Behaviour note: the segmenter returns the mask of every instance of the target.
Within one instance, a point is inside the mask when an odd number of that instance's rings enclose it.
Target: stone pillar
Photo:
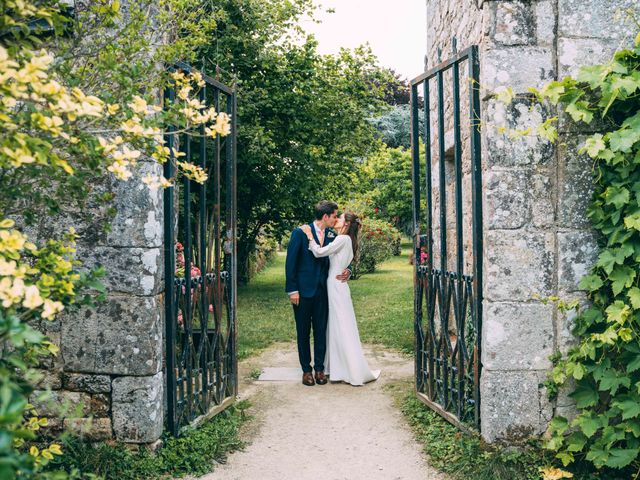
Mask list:
[[[571,316],[561,315],[552,304],[545,305],[539,298],[553,296],[571,299],[586,299],[577,286],[580,279],[589,269],[597,257],[597,243],[585,213],[592,192],[591,161],[577,153],[586,133],[560,116],[558,143],[553,146],[535,135],[536,127],[558,112],[534,103],[527,89],[576,72],[580,66],[605,61],[620,47],[633,41],[636,27],[625,18],[625,10],[634,9],[640,16],[640,6],[636,0],[427,0],[428,34],[428,61],[430,66],[437,64],[437,49],[441,47],[443,60],[450,55],[451,37],[457,36],[459,48],[479,44],[481,61],[484,239],[484,310],[481,388],[481,431],[487,441],[515,441],[544,433],[553,414],[570,415],[573,409],[566,391],[561,393],[556,401],[550,402],[543,384],[551,367],[550,356],[557,351],[565,353],[573,341],[571,334]],[[496,100],[495,95],[500,89],[511,87],[516,95],[514,103],[506,105]],[[513,132],[528,130],[535,134],[514,136]]]
[[[515,441],[544,433],[553,414],[571,415],[573,408],[566,391],[561,393],[556,401],[550,402],[543,384],[551,367],[549,358],[555,351],[565,353],[573,340],[570,331],[571,316],[560,314],[553,305],[541,302],[539,297],[558,296],[565,299],[585,299],[577,286],[580,279],[589,269],[597,257],[597,243],[585,213],[592,193],[591,161],[577,153],[585,137],[561,115],[558,144],[552,145],[534,134],[513,138],[513,131],[536,131],[537,126],[558,112],[533,103],[527,90],[576,72],[581,65],[606,61],[633,29],[619,12],[638,4],[627,0],[586,0],[487,1],[483,4],[485,25],[481,47],[481,83],[485,91],[483,106],[483,138],[485,229],[485,274],[481,409],[482,435],[489,441]],[[492,97],[501,87],[511,87],[517,96],[511,105],[504,105]]]
[[[89,206],[85,212],[75,212],[55,222],[54,229],[74,225],[80,234],[77,255],[87,268],[103,265],[107,273],[103,281],[107,290],[106,301],[98,304],[96,308],[67,313],[54,323],[43,324],[47,333],[61,348],[61,354],[50,366],[43,386],[54,390],[54,403],[72,407],[56,420],[93,440],[115,439],[128,443],[151,443],[159,438],[163,429],[163,304],[161,294],[163,286],[163,215],[162,190],[152,191],[139,180],[146,174],[160,175],[162,166],[152,162],[142,162],[140,174],[125,182],[111,179],[96,189],[114,195],[114,200],[109,206],[115,208],[115,217],[108,219],[96,205]],[[41,231],[45,233],[50,226],[41,225]]]

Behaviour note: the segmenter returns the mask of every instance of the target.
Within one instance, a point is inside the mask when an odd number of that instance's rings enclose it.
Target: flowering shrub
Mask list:
[[[394,255],[395,249],[394,245],[399,244],[400,232],[388,223],[383,221],[369,218],[363,218],[359,241],[358,257],[355,262],[354,276],[352,277],[357,278],[363,274],[374,272],[378,264]]]
[[[48,213],[59,213],[68,200],[84,198],[96,181],[110,175],[125,182],[135,175],[138,159],[147,158],[163,163],[174,156],[178,173],[202,184],[207,174],[196,165],[180,160],[180,152],[171,152],[164,144],[163,133],[167,125],[176,126],[176,134],[197,135],[201,126],[208,138],[229,134],[229,117],[198,100],[203,81],[200,75],[177,71],[166,77],[157,73],[158,62],[166,59],[170,51],[159,48],[145,35],[154,24],[148,17],[150,2],[138,2],[122,14],[118,2],[84,1],[76,11],[75,24],[62,15],[58,0],[0,0],[2,43],[0,47],[0,325],[0,441],[0,479],[29,478],[68,478],[65,473],[44,471],[47,463],[62,452],[58,443],[43,444],[35,435],[48,422],[27,402],[39,377],[35,368],[47,356],[58,354],[58,348],[36,329],[38,322],[54,320],[60,312],[93,302],[89,289],[104,291],[98,280],[103,272],[81,273],[74,257],[76,236],[73,228],[61,238],[45,239],[40,246],[30,241],[10,215],[27,224]],[[158,106],[155,92],[170,82],[177,92],[176,100]],[[142,179],[151,189],[169,186],[176,179],[148,176]],[[31,26],[40,22],[50,25],[54,33],[44,44]],[[159,0],[173,14],[171,28],[176,28],[182,1]],[[55,35],[71,22],[77,37],[65,40]],[[86,49],[78,56],[78,48]],[[124,49],[119,42],[128,42]]]

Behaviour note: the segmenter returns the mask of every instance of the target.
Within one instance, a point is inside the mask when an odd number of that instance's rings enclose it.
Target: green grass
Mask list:
[[[569,467],[562,467],[550,451],[543,449],[540,440],[532,439],[528,443],[514,447],[487,444],[479,436],[462,432],[425,405],[415,396],[412,383],[400,383],[389,386],[395,395],[397,404],[409,422],[419,443],[428,457],[429,464],[441,471],[447,473],[454,480],[541,480],[540,469],[551,466],[558,467],[573,473],[573,480],[625,480],[636,478],[637,472],[630,468],[622,470],[603,469],[597,472],[591,463],[580,460]]]
[[[361,336],[362,342],[379,344],[410,353],[413,349],[413,329],[412,325],[413,293],[412,266],[408,263],[409,244],[404,244],[402,254],[380,265],[375,273],[364,275],[360,279],[349,282]],[[284,289],[285,281],[284,265],[286,256],[284,252],[279,252],[272,262],[248,285],[240,287],[238,293],[238,358],[242,359],[254,354],[275,342],[295,340],[295,326],[293,312]]]
[[[177,478],[187,475],[200,476],[212,471],[216,462],[223,462],[229,453],[242,448],[244,444],[239,437],[239,428],[247,419],[244,412],[248,405],[245,401],[237,403],[201,425],[196,429],[189,430],[176,439],[167,433],[163,437],[163,447],[154,454],[143,447],[136,452],[121,444],[114,445],[105,443],[92,444],[73,437],[66,438],[63,444],[63,455],[47,466],[51,470],[63,470],[74,473],[73,478],[94,478],[110,480],[144,480]]]
[[[518,449],[502,449],[489,446],[477,436],[463,433],[426,406],[414,395],[412,385],[403,385],[398,399],[398,403],[429,459],[429,464],[441,471],[450,475],[453,480],[540,480],[539,468],[551,465],[551,459],[545,457],[545,453],[538,445],[534,444]]]

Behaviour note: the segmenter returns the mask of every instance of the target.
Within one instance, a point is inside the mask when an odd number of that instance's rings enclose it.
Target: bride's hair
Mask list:
[[[349,223],[348,224],[348,228],[346,234],[351,238],[354,258],[355,260],[357,257],[359,243],[358,241],[359,237],[359,233],[361,226],[361,222],[359,218],[355,213],[349,212],[344,213],[345,224]]]

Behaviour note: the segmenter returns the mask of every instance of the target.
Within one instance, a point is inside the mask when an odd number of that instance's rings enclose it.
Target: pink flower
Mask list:
[[[183,245],[179,242],[177,242],[176,245],[176,249],[178,252],[182,252],[184,249]]]
[[[184,324],[183,316],[181,311],[179,311],[178,314],[177,318],[177,322],[178,326],[182,327]]]
[[[214,305],[210,304],[208,310],[211,313],[213,313],[214,309],[213,311],[213,306]]]
[[[201,276],[201,272],[199,268],[195,266],[194,267],[192,264],[190,273],[192,278],[195,277]]]
[[[182,253],[178,253],[176,256],[176,262],[178,266],[184,267],[185,265],[185,261],[184,254]]]

